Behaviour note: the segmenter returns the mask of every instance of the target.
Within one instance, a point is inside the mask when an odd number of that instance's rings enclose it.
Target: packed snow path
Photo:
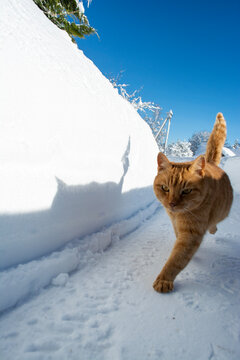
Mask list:
[[[136,231],[121,240],[116,240],[104,253],[86,254],[86,264],[72,275],[63,274],[58,276],[49,287],[19,306],[2,315],[0,323],[0,352],[2,360],[51,359],[101,360],[190,359],[218,359],[239,360],[240,348],[240,270],[239,195],[235,195],[235,201],[229,218],[219,225],[219,231],[214,235],[206,235],[203,244],[190,264],[177,278],[174,292],[167,294],[157,294],[152,288],[152,283],[170,252],[174,241],[174,235],[167,216],[162,208]]]

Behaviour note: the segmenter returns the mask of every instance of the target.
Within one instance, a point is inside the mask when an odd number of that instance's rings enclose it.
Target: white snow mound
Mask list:
[[[156,155],[158,150],[149,128],[128,102],[119,96],[110,83],[97,68],[71,41],[68,35],[49,21],[32,0],[10,0],[0,2],[0,129],[0,269],[4,269],[36,258],[54,251],[76,237],[81,237],[100,230],[104,226],[109,226],[131,216],[140,209],[147,207],[154,199],[152,184],[156,169]]]
[[[207,142],[205,142],[203,141],[199,146],[195,154],[195,157],[200,155],[205,154],[206,150]],[[222,149],[222,154],[226,157],[233,157],[237,155],[230,149],[224,146]]]

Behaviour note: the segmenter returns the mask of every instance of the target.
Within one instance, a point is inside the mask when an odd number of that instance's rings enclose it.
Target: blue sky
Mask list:
[[[85,7],[90,24],[96,28],[100,36],[100,40],[95,36],[88,37],[84,40],[78,40],[78,45],[90,59],[94,62],[104,75],[117,75],[121,70],[125,70],[122,80],[130,85],[129,90],[134,90],[143,87],[141,94],[144,101],[153,101],[161,106],[165,112],[172,108],[174,114],[169,141],[187,140],[194,132],[204,130],[211,131],[217,112],[222,111],[227,121],[228,129],[228,139],[231,144],[236,138],[240,139],[240,34],[240,1],[225,0],[193,1],[132,0],[126,1],[102,0],[93,0],[89,8]]]

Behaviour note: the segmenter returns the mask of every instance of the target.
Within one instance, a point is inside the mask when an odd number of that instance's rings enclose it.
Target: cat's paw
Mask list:
[[[153,284],[153,288],[158,292],[163,293],[171,292],[173,289],[173,281],[161,280],[157,278],[154,282]]]
[[[215,234],[217,232],[217,228],[216,225],[214,225],[209,228],[209,233],[211,234]]]

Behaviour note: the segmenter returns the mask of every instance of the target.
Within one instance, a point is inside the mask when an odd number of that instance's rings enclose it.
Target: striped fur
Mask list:
[[[170,162],[164,154],[158,153],[158,173],[154,181],[154,191],[156,196],[165,208],[172,222],[176,237],[176,241],[169,258],[153,284],[154,289],[159,292],[170,292],[173,288],[173,283],[179,272],[185,268],[200,245],[204,235],[208,231],[213,235],[217,230],[216,225],[226,217],[230,210],[233,198],[232,188],[227,174],[216,165],[220,162],[222,147],[225,141],[226,135],[226,124],[222,114],[220,112],[217,116],[216,121],[208,142],[205,156],[200,156],[195,160],[190,162],[178,163]]]
[[[212,163],[219,165],[221,158],[222,152],[222,148],[225,142],[226,138],[226,123],[222,113],[218,113],[216,119],[213,129],[213,130],[210,136],[207,144],[206,153],[205,157],[207,162]]]

